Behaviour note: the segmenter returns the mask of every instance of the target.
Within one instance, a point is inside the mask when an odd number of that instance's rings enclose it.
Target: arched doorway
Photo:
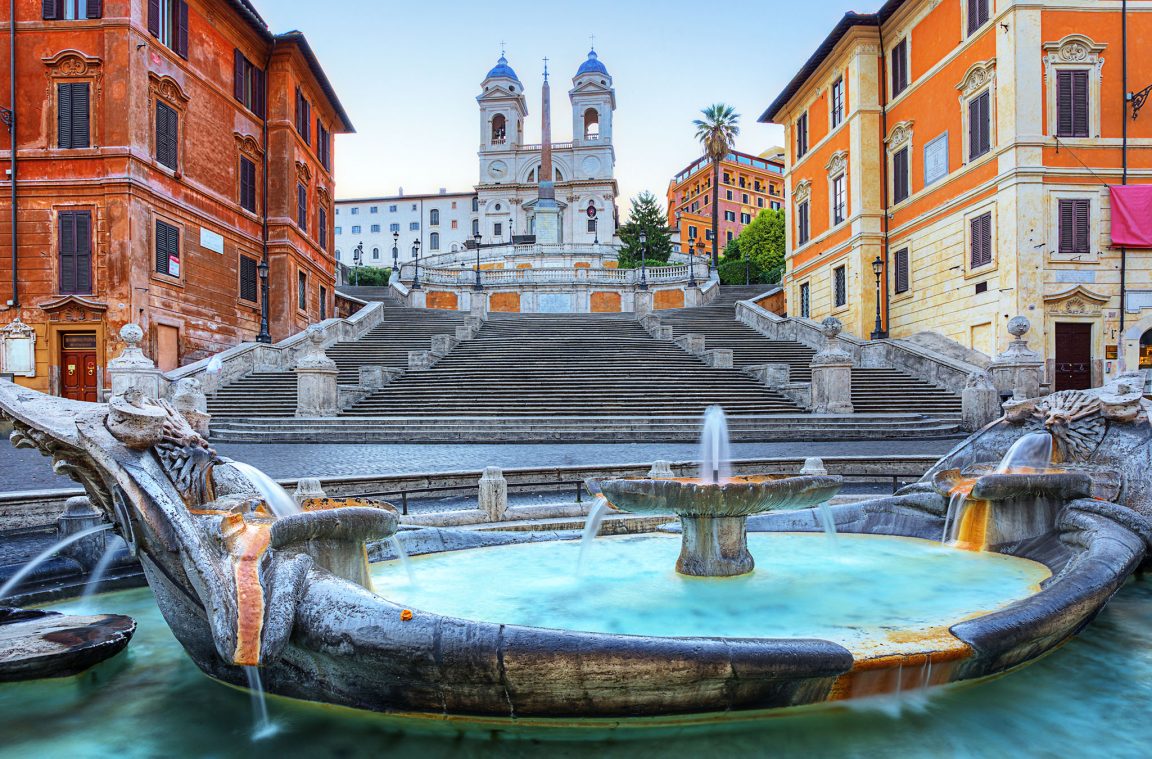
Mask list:
[[[1139,353],[1139,368],[1143,370],[1152,369],[1152,328],[1143,333],[1140,340]]]

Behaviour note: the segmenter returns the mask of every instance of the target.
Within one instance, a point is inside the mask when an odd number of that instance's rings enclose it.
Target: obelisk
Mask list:
[[[561,237],[560,209],[555,199],[555,190],[553,178],[550,107],[550,88],[548,79],[547,58],[545,58],[544,80],[542,88],[542,143],[541,154],[542,162],[538,179],[538,197],[534,207],[535,219],[534,228],[537,244],[554,245],[562,242]]]

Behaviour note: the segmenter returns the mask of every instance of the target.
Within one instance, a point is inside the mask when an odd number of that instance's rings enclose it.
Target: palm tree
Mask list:
[[[735,140],[739,133],[739,116],[732,106],[721,103],[717,103],[702,109],[703,119],[695,119],[692,124],[696,129],[696,137],[704,147],[704,153],[713,163],[712,196],[712,253],[713,265],[719,267],[719,212],[718,203],[719,195],[720,163],[726,158],[733,148]]]

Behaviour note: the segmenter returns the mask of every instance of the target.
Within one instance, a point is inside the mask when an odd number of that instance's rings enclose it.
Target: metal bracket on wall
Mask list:
[[[12,130],[15,119],[15,112],[11,109],[0,106],[0,120],[7,128],[10,133]]]
[[[1150,94],[1152,94],[1152,85],[1150,85],[1137,92],[1128,93],[1127,98],[1132,105],[1132,119],[1136,120],[1141,109],[1147,101]]]

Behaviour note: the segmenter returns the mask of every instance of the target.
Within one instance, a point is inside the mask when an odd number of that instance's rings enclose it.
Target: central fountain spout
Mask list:
[[[784,475],[730,476],[728,431],[724,412],[716,405],[706,412],[701,439],[701,460],[698,478],[642,479],[623,479],[589,483],[590,488],[619,510],[632,513],[678,515],[682,529],[682,545],[676,568],[679,573],[692,576],[721,577],[742,575],[752,571],[756,563],[747,548],[747,517],[765,511],[813,507],[825,502],[839,491],[842,481],[839,476],[817,475],[793,476]]]

